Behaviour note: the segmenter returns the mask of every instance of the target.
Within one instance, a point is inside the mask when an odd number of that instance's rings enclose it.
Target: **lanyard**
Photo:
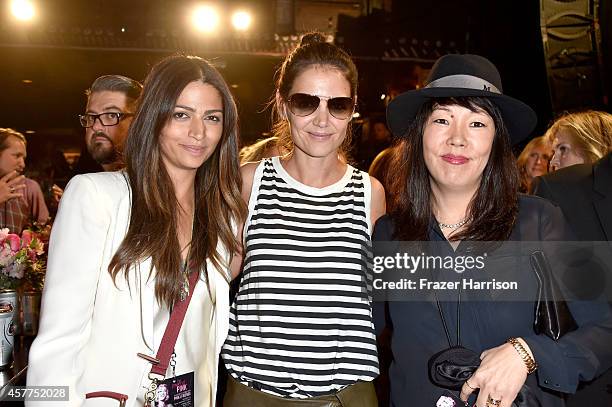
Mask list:
[[[195,272],[191,272],[189,276],[189,293],[185,300],[175,303],[163,336],[157,353],[150,373],[164,377],[167,370],[170,358],[172,354],[188,307],[193,294],[194,289],[200,273]]]
[[[184,301],[180,301],[175,303],[155,358],[141,354],[137,354],[153,364],[149,376],[151,383],[145,397],[145,401],[149,403],[153,402],[159,381],[164,379],[169,363],[172,354],[188,307],[194,291],[195,286],[198,280],[199,272],[191,272],[189,276],[189,293]]]
[[[462,288],[460,284],[458,292],[456,316],[457,320],[456,324],[456,343],[454,346],[452,343],[450,333],[446,319],[438,297],[434,289],[433,294],[443,327],[447,340],[449,348],[462,346],[461,343],[461,298]],[[434,277],[433,272],[429,270],[432,277]],[[457,250],[454,250],[454,254],[456,254]],[[439,272],[437,274],[439,277]]]
[[[457,311],[456,318],[457,316],[456,335],[456,346],[461,346],[461,333],[460,329],[461,321],[461,286],[459,286],[457,302]],[[439,300],[437,295],[434,290],[433,293],[445,333],[449,346],[449,347],[453,347],[448,326]]]

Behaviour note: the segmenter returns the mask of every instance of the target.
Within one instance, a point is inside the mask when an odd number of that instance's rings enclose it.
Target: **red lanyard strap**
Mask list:
[[[148,358],[145,358],[153,363],[151,374],[155,374],[164,377],[166,373],[170,359],[172,354],[187,310],[197,282],[199,277],[199,272],[192,272],[189,276],[189,294],[183,301],[179,301],[175,303],[167,325],[154,361]]]

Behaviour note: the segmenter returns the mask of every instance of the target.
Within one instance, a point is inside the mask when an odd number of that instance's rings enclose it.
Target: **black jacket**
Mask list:
[[[588,241],[612,241],[612,152],[594,164],[580,164],[565,168],[536,179],[535,194],[552,201],[560,206],[568,222],[579,240]],[[612,371],[608,371],[604,376],[595,381],[588,384],[583,384],[576,394],[568,399],[568,406],[580,406],[602,403],[606,405],[612,402],[612,395],[606,387],[612,380]]]
[[[535,195],[548,199],[559,205],[577,238],[584,241],[612,241],[612,153],[609,154],[594,164],[580,164],[564,168],[536,179]]]
[[[529,384],[536,389],[543,407],[559,407],[565,405],[562,393],[573,393],[581,380],[591,380],[612,364],[612,315],[605,301],[576,301],[570,304],[571,312],[581,328],[566,335],[556,342],[543,335],[536,335],[533,330],[534,300],[512,301],[470,301],[466,299],[461,305],[461,335],[462,345],[478,353],[502,344],[510,337],[523,337],[530,346],[539,365],[538,371],[528,377]],[[392,327],[392,343],[393,361],[389,371],[391,394],[391,406],[434,406],[445,390],[436,386],[429,380],[427,362],[432,355],[449,346],[435,302],[411,299],[408,291],[404,301],[388,301],[386,318],[383,302],[374,302],[374,322],[379,333],[388,320]],[[519,215],[511,234],[509,241],[536,242],[574,240],[567,232],[567,226],[560,209],[544,199],[521,195],[519,199]],[[395,228],[394,222],[388,215],[377,221],[373,237],[374,243],[392,242]],[[533,290],[537,283],[528,266],[513,270],[523,292]],[[456,331],[457,302],[446,302],[442,305],[451,333]],[[564,260],[551,255],[549,259],[555,273],[563,268]],[[432,228],[429,241],[440,240],[441,233]]]

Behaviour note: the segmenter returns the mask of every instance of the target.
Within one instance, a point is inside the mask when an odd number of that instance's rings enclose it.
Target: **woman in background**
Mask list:
[[[548,138],[544,136],[540,136],[532,139],[525,147],[517,159],[517,165],[519,170],[520,182],[519,192],[526,193],[531,193],[532,189],[532,182],[534,178],[548,173],[548,167],[552,154],[552,148]]]
[[[612,150],[612,114],[600,111],[584,111],[564,115],[559,118],[550,126],[545,135],[552,144],[554,154],[550,163],[551,170],[554,170],[576,164],[587,163],[594,163]]]
[[[276,144],[278,139],[276,136],[271,136],[266,138],[260,139],[252,144],[244,146],[241,148],[239,153],[241,165],[250,162],[258,162],[265,158],[277,156],[281,155],[279,150]]]

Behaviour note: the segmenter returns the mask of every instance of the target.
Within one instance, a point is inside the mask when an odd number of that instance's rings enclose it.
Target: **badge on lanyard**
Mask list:
[[[194,372],[191,372],[163,380],[158,383],[154,407],[194,407]]]

